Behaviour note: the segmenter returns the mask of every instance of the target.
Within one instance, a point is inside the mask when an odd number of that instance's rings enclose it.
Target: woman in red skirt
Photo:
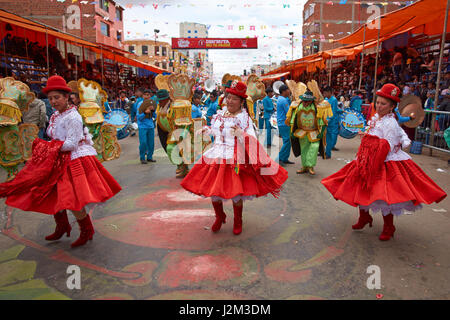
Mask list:
[[[336,200],[341,200],[355,207],[359,205],[359,221],[351,227],[356,230],[363,229],[366,224],[372,225],[373,220],[369,213],[369,210],[382,213],[384,221],[383,231],[379,237],[380,241],[386,241],[393,237],[395,230],[393,222],[394,215],[398,216],[407,211],[415,211],[421,208],[421,204],[438,203],[446,197],[446,193],[412,161],[411,157],[401,149],[410,145],[411,141],[398,123],[393,111],[399,101],[400,89],[392,84],[386,84],[377,92],[376,113],[369,123],[369,128],[363,136],[356,159],[334,174],[322,180],[322,184],[326,187]]]
[[[80,226],[80,237],[70,246],[75,247],[83,245],[93,238],[94,230],[90,217],[86,212],[85,206],[89,204],[105,202],[120,191],[121,187],[96,158],[97,153],[93,147],[92,137],[83,125],[82,118],[75,106],[69,104],[69,94],[71,90],[67,85],[65,80],[59,76],[51,76],[44,91],[55,111],[50,120],[47,132],[52,141],[47,142],[37,138],[33,143],[33,151],[32,158],[11,182],[0,184],[0,197],[7,197],[6,205],[26,211],[33,211],[53,215],[56,222],[56,231],[45,239],[50,241],[60,239],[65,233],[70,237],[71,227],[65,210],[71,210]]]
[[[244,83],[235,81],[227,91],[227,107],[217,112],[212,118],[211,127],[204,127],[203,132],[214,136],[214,144],[193,167],[181,183],[182,187],[191,192],[198,195],[211,198],[213,207],[215,211],[216,219],[212,227],[212,232],[217,232],[226,221],[226,215],[223,209],[223,201],[233,199],[234,221],[233,233],[238,236],[242,231],[242,221],[243,201],[266,195],[270,193],[277,198],[283,183],[288,179],[288,173],[268,156],[257,140],[252,120],[248,114],[246,102],[247,97],[246,93],[247,87]]]

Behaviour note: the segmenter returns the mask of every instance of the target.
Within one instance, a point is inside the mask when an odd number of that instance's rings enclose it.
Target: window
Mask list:
[[[117,31],[117,39],[118,41],[122,41],[122,35],[120,31]]]
[[[195,33],[198,33],[197,29],[196,31],[195,29]]]
[[[118,8],[116,8],[116,18],[118,21],[122,21],[122,10]]]
[[[166,56],[167,55],[166,48],[167,47],[162,47],[162,56]]]
[[[160,66],[159,62],[155,62],[155,66],[158,67]]]
[[[308,8],[304,9],[304,20],[306,20],[311,16],[314,14],[314,10],[315,4],[310,4]]]
[[[106,11],[108,11],[109,4],[108,0],[100,0],[99,2],[100,8]]]
[[[101,32],[104,36],[109,37],[110,35],[110,29],[109,25],[103,22],[101,22]]]
[[[155,56],[159,56],[159,46],[155,46]]]
[[[131,53],[135,53],[135,47],[133,46],[129,46],[129,52]]]
[[[315,23],[314,26],[314,33],[320,33],[320,24],[319,23]]]
[[[319,43],[317,39],[313,39],[312,42],[311,46],[312,46],[313,53],[318,53],[319,51]]]
[[[142,48],[142,55],[148,55],[148,46],[147,45],[143,45]]]
[[[191,30],[188,30],[188,33],[191,33]]]
[[[165,61],[162,65],[163,70],[164,69],[167,69],[167,64]]]

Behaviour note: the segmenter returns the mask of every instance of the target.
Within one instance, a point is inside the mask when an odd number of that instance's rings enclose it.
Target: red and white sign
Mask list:
[[[172,49],[258,49],[257,38],[172,38]]]

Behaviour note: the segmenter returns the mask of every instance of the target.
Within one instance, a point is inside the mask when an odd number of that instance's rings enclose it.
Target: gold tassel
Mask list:
[[[325,120],[328,118],[331,118],[333,115],[332,109],[330,104],[326,101],[324,101],[318,105],[317,108],[317,117],[322,119]]]
[[[22,114],[20,110],[8,105],[0,103],[0,115],[11,118],[17,121],[17,122],[21,122]]]
[[[91,117],[95,115],[99,110],[100,112],[100,108],[96,107],[92,108],[93,107],[81,107],[80,105],[80,109],[79,107],[78,111],[84,118],[87,117]]]

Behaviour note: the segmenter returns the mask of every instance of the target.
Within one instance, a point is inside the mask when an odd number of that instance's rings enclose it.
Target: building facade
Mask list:
[[[108,46],[118,49],[124,49],[122,42],[124,38],[123,28],[124,12],[124,8],[112,0],[81,1],[70,1],[60,2],[53,0],[20,0],[16,1],[6,0],[0,0],[0,8],[29,19],[36,21],[91,42]]]
[[[189,74],[197,78],[201,78],[206,79],[213,78],[213,64],[209,61],[209,57],[208,50],[180,50],[184,55],[188,57],[190,63],[188,65],[188,74]],[[179,37],[184,38],[208,38],[208,27],[203,24],[188,22],[180,23],[180,32]]]
[[[266,74],[275,69],[278,68],[279,65],[276,63],[274,62],[270,64],[257,64],[253,65],[250,69],[250,74],[255,74],[260,77],[265,74]]]
[[[339,47],[341,43],[332,43],[333,40],[339,39],[352,33],[360,27],[380,14],[385,14],[401,8],[414,2],[406,0],[390,1],[381,1],[349,0],[345,1],[337,0],[332,1],[326,0],[309,0],[304,4],[303,15],[303,57],[319,52]]]
[[[178,50],[172,50],[171,46],[169,43],[151,40],[128,40],[123,42],[127,51],[133,54],[137,55],[137,60],[176,73],[185,73],[187,69],[184,62],[185,58]]]

